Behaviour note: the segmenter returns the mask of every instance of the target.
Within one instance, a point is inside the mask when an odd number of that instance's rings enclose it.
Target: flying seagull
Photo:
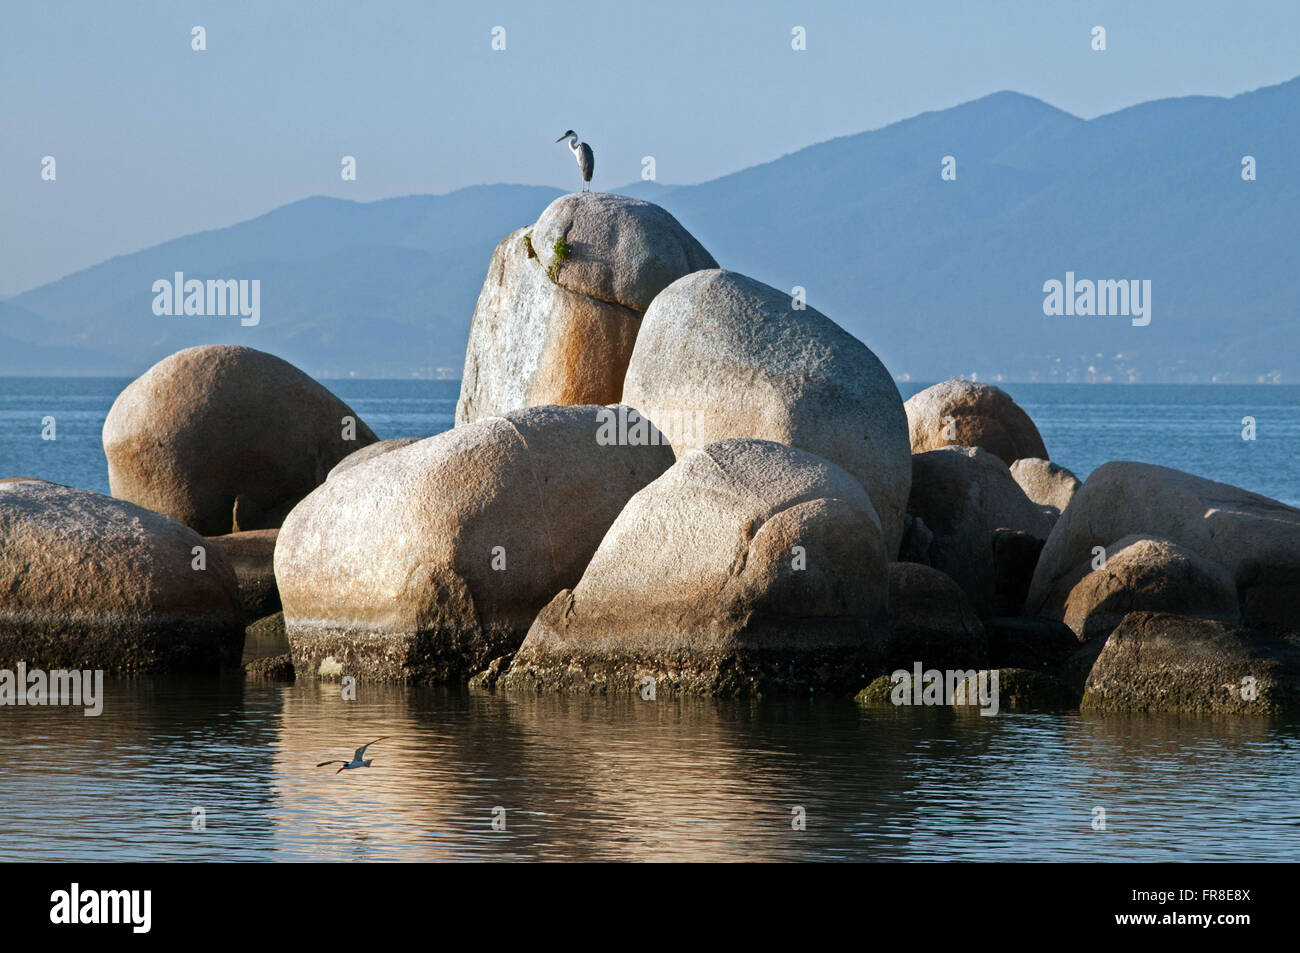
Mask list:
[[[587,190],[586,184],[590,182],[594,171],[594,154],[589,145],[579,140],[574,130],[569,130],[556,140],[557,143],[569,138],[569,147],[574,154],[583,182],[583,191]]]
[[[320,762],[315,766],[319,767],[334,764],[342,765],[335,774],[345,770],[371,766],[372,760],[363,760],[367,748],[379,741],[384,740],[391,736],[383,736],[356,749],[352,761],[348,762],[335,760]]]

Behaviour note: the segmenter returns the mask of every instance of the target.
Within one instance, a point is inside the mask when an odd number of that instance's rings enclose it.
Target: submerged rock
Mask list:
[[[295,663],[299,675],[350,675],[374,680],[463,681],[493,659],[517,648],[539,610],[561,589],[576,584],[602,537],[629,498],[673,463],[670,447],[602,444],[597,436],[606,407],[533,407],[475,422],[376,457],[335,476],[300,503],[285,522],[276,547],[275,568]]]
[[[469,679],[468,684],[469,689],[483,691],[493,691],[500,678],[508,669],[514,653],[510,653],[492,660],[484,670],[477,673]]]
[[[324,480],[330,469],[347,455],[377,438],[346,404],[293,365],[264,352],[229,344],[185,348],[156,364],[119,394],[104,423],[103,438],[112,495],[175,518],[206,536],[279,526],[288,510]]]
[[[958,380],[949,380],[932,386],[914,395],[905,404],[911,447],[916,454],[952,445],[979,447],[997,456],[1009,465],[1022,458],[1031,457],[1047,460],[1048,455],[1039,433],[1031,418],[1001,389],[988,384]]]
[[[881,675],[872,680],[869,684],[858,691],[854,698],[857,703],[869,707],[897,707],[893,700],[893,695],[897,682],[889,675]]]
[[[578,584],[559,593],[540,613],[501,683],[505,687],[587,692],[639,692],[737,695],[855,688],[878,667],[886,627],[887,563],[879,522],[866,491],[848,472],[810,453],[769,441],[733,438],[685,454],[667,473],[632,497],[609,530]]]
[[[513,232],[495,249],[473,317],[455,423],[459,425],[527,406],[553,404],[572,405],[617,403],[623,388],[624,375],[644,314],[654,297],[673,280],[698,269],[717,267],[713,258],[668,212],[654,204],[625,196],[586,192],[563,196],[551,204],[533,226]]]
[[[144,674],[178,671],[209,671],[238,663],[244,637],[237,577],[220,549],[177,521],[133,504],[95,493],[35,480],[0,483],[0,666],[10,667],[18,661],[45,668],[98,668],[112,674]]]
[[[853,475],[866,488],[881,522],[887,554],[893,559],[899,550],[911,473],[906,417],[896,385],[880,361],[865,345],[814,308],[797,309],[787,293],[732,271],[704,270],[679,279],[659,293],[646,313],[625,378],[623,401],[647,414],[670,440],[678,456],[727,438],[755,438],[785,443],[825,458]]]
[[[930,710],[946,706],[962,710],[977,710],[990,717],[1006,712],[1024,712],[1042,710],[1064,710],[1078,707],[1080,692],[1055,676],[1038,671],[1012,667],[988,668],[978,667],[943,669],[935,667],[923,670],[918,680],[915,668],[901,668],[890,674],[875,679],[854,697],[862,706]]]
[[[245,664],[244,670],[247,677],[274,681],[291,682],[295,681],[296,677],[291,655],[287,654],[264,657],[252,660]]]
[[[1295,641],[1272,637],[1220,621],[1190,618],[1169,613],[1131,612],[1109,636],[1088,677],[1081,708],[1094,711],[1156,711],[1269,715],[1300,710],[1300,646]]]
[[[955,708],[981,708],[991,711],[995,706],[997,712],[1025,712],[1043,710],[1063,710],[1079,708],[1080,693],[1060,678],[1036,670],[1006,667],[997,669],[996,702],[989,701],[993,686],[991,671],[983,671],[970,675],[959,684],[952,702]]]

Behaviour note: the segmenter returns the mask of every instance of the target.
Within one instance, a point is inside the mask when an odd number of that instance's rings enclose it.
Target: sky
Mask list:
[[[1152,99],[1196,94],[1230,96],[1300,75],[1300,4],[1294,0],[1153,0],[1109,2],[1062,0],[771,2],[488,2],[156,0],[65,2],[54,4],[4,2],[0,9],[0,297],[16,294],[101,261],[197,231],[235,224],[306,196],[327,195],[363,201],[501,182],[577,187],[576,165],[556,137],[571,127],[596,150],[595,188],[613,190],[641,177],[643,156],[654,156],[658,181],[674,184],[706,181],[840,135],[857,133],[1005,89],[1025,93],[1086,119]],[[1107,51],[1092,51],[1091,30],[1105,26]],[[356,181],[340,178],[345,154],[356,159]],[[206,50],[192,50],[194,26],[204,27]],[[45,156],[55,157],[55,180],[41,179]],[[806,50],[792,50],[792,30],[805,30]],[[493,50],[495,27],[503,27],[505,50]]]

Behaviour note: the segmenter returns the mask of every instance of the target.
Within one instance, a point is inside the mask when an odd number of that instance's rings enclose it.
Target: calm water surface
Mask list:
[[[109,681],[103,715],[86,719],[78,709],[0,708],[0,738],[7,756],[0,778],[0,859],[137,860],[725,859],[1300,860],[1300,723],[1247,719],[1057,714],[979,716],[932,710],[861,710],[850,701],[732,702],[494,696],[457,691],[360,685],[356,702],[342,702],[337,684],[270,685],[231,679]],[[1300,387],[1003,385],[1036,421],[1052,457],[1083,477],[1107,459],[1130,459],[1165,464],[1300,504]],[[26,475],[108,492],[100,435],[105,415],[126,379],[0,379],[0,476]],[[457,382],[329,381],[381,437],[433,435],[452,426]],[[340,774],[313,765],[387,733],[393,737],[371,749],[374,768]],[[1258,440],[1241,440],[1241,417],[1256,417]],[[56,417],[57,440],[41,441],[41,417]],[[1092,830],[1093,807],[1106,809],[1108,831]],[[807,830],[791,830],[792,808],[806,810]],[[491,830],[492,810],[505,807],[507,830]],[[190,829],[195,807],[206,813],[206,831]],[[924,385],[902,385],[904,398]]]
[[[7,756],[0,782],[0,859],[127,860],[372,860],[509,859],[602,860],[1300,860],[1300,724],[1254,719],[1003,714],[993,718],[933,709],[868,711],[846,701],[720,702],[482,695],[461,690],[360,686],[356,701],[342,701],[337,683],[278,686],[170,679],[107,683],[104,713],[95,719],[67,709],[0,710]],[[382,735],[393,736],[370,749],[374,767],[339,774],[314,762],[351,756],[352,747]],[[1091,829],[1095,806],[1106,808],[1108,831]],[[206,811],[206,831],[190,829],[195,806]],[[506,831],[491,830],[495,807],[505,807]],[[806,810],[806,831],[790,827],[795,806]]]

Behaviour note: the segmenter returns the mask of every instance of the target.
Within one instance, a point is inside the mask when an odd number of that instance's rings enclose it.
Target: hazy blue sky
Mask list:
[[[678,2],[321,2],[156,0],[115,3],[95,2],[5,3],[0,8],[0,296],[13,294],[106,259],[194,231],[233,224],[302,197],[324,194],[364,200],[502,181],[574,187],[572,156],[553,140],[570,126],[594,146],[597,158],[596,188],[613,189],[639,177],[642,155],[655,155],[660,182],[699,182],[838,136],[1008,89],[1033,95],[1079,116],[1091,117],[1148,99],[1191,94],[1232,95],[1300,74],[1300,4],[1293,0],[1117,0],[991,0],[987,2]],[[1108,52],[1092,53],[1088,34],[1096,23],[1108,29]],[[57,181],[42,182],[39,163],[46,154],[57,158]],[[358,181],[340,180],[340,158],[357,157]],[[206,27],[207,51],[191,50],[191,27]],[[791,50],[791,28],[807,30],[807,51]],[[491,50],[491,30],[506,27],[506,51]]]

